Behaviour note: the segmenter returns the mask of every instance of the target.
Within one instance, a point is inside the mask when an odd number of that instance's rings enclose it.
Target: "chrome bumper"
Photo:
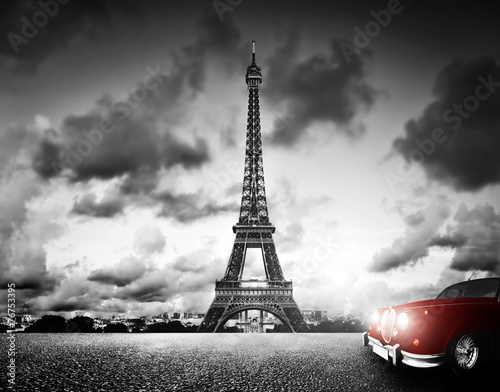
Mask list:
[[[395,344],[394,346],[388,345],[384,345],[379,340],[369,336],[368,332],[364,332],[362,336],[364,346],[371,346],[373,351],[377,350],[377,354],[381,355],[380,353],[381,349],[387,351],[387,359],[391,356],[393,365],[397,366],[400,363],[413,367],[420,368],[427,368],[438,367],[444,365],[444,354],[429,355],[415,354],[401,350],[399,344]]]

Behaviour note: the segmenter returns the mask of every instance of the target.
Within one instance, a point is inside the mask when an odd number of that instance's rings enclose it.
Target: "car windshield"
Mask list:
[[[438,299],[449,298],[476,298],[480,297],[487,298],[493,298],[497,295],[500,282],[496,280],[477,280],[473,281],[462,282],[451,286],[442,291],[436,298]]]

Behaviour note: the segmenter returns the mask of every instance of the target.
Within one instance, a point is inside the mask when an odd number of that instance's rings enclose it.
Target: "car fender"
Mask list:
[[[448,353],[452,343],[457,339],[464,335],[471,335],[477,338],[480,346],[483,350],[486,349],[486,354],[490,354],[490,341],[491,337],[484,331],[478,330],[475,326],[473,320],[465,319],[467,320],[462,320],[456,324],[454,328],[449,332],[446,344],[446,352]]]

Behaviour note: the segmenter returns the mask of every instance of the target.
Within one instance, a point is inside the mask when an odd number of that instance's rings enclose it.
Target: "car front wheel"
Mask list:
[[[450,356],[451,365],[454,372],[458,375],[465,375],[470,373],[477,369],[480,356],[479,346],[476,338],[470,335],[463,335],[454,341],[451,347]]]

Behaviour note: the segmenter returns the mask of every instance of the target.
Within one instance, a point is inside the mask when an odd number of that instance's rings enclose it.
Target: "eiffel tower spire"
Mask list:
[[[262,80],[261,68],[256,64],[255,57],[255,41],[252,41],[252,64],[247,68],[246,77],[246,81],[249,93],[248,104],[246,147],[242,199],[239,220],[239,224],[243,225],[248,224],[264,224],[269,223],[264,178],[264,174],[262,150],[262,143],[260,123],[259,90]]]
[[[252,41],[252,62],[247,68],[245,79],[248,87],[248,110],[243,184],[241,205],[239,219],[233,229],[236,236],[224,277],[221,281],[216,281],[216,296],[199,330],[216,331],[233,315],[252,309],[258,309],[262,312],[268,312],[278,317],[290,332],[309,330],[292,295],[292,282],[285,280],[277,255],[273,237],[276,228],[269,221],[264,178],[262,142],[260,123],[259,90],[262,79],[261,68],[256,64],[255,41]],[[262,281],[243,281],[242,277],[248,248],[261,248],[266,279]]]

